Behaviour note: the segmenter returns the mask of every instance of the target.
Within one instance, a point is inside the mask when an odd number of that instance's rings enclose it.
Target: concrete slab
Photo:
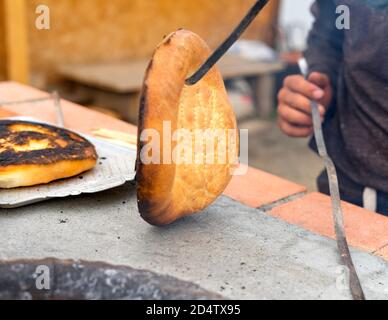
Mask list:
[[[32,258],[49,257],[105,261],[111,263],[146,269],[196,283],[204,288],[230,298],[244,299],[349,299],[349,294],[341,285],[341,276],[335,241],[314,234],[267,215],[259,210],[246,207],[224,196],[201,214],[186,218],[168,227],[158,228],[146,224],[139,216],[136,206],[136,198],[133,186],[129,184],[121,188],[98,194],[52,201],[18,209],[1,209],[0,214],[0,251],[3,259]],[[388,299],[388,262],[370,254],[354,250],[353,255],[368,298]]]
[[[310,193],[290,202],[277,206],[267,213],[282,220],[301,227],[305,229],[334,239],[335,235],[333,219],[331,197],[320,193]],[[344,219],[345,229],[347,236],[348,243],[353,246],[367,252],[373,253],[388,245],[388,217],[367,210],[343,201],[342,204]]]

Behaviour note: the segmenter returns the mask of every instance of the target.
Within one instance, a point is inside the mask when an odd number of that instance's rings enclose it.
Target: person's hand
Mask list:
[[[312,72],[306,81],[302,75],[292,75],[285,78],[283,86],[278,95],[278,124],[282,131],[288,135],[294,137],[307,137],[313,133],[313,127],[310,100],[314,100],[318,102],[319,109],[322,119],[331,101],[333,95],[332,88],[329,77],[322,73]]]

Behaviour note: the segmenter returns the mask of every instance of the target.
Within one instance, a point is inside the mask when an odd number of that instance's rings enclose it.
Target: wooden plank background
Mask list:
[[[201,35],[213,47],[220,43],[256,0],[99,0],[25,0],[27,6],[28,38],[30,50],[29,58],[31,62],[31,69],[36,79],[42,79],[55,80],[55,71],[59,63],[118,61],[149,56],[164,35],[181,27],[190,29]],[[261,16],[245,35],[249,38],[260,39],[270,42],[273,35],[268,25],[275,20],[280,0],[272,0]],[[35,25],[35,8],[40,4],[46,4],[51,9],[51,30],[36,30]],[[4,48],[1,36],[3,26],[0,26],[0,61],[4,60]],[[4,21],[2,13],[0,8],[0,24]],[[4,66],[0,63],[0,73],[4,71]],[[5,0],[0,0],[1,8]]]
[[[4,80],[6,76],[6,55],[5,36],[4,6],[2,0],[0,2],[0,81]]]
[[[6,67],[7,77],[12,80],[22,83],[29,83],[30,72],[27,33],[26,0],[4,0],[4,10],[5,32],[6,57],[7,65]]]

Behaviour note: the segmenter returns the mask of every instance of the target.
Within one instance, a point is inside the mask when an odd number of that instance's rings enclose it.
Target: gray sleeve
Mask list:
[[[305,56],[310,68],[310,71],[316,71],[327,74],[330,78],[333,86],[335,89],[337,82],[338,74],[343,58],[343,49],[344,31],[336,28],[336,20],[338,16],[336,14],[336,6],[333,0],[316,0],[312,7],[311,11],[315,18],[315,21],[308,37],[308,48],[305,52]]]

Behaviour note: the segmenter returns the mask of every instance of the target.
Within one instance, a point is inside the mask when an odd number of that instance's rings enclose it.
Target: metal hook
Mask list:
[[[259,0],[250,10],[234,31],[229,36],[214,52],[200,68],[190,77],[185,81],[186,85],[193,85],[200,81],[203,77],[218,61],[229,49],[238,39],[264,7],[268,2],[270,0]]]

